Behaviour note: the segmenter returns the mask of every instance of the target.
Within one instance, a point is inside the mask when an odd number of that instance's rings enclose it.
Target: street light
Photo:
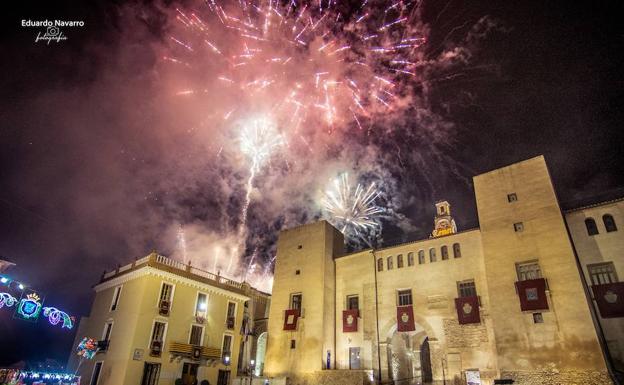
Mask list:
[[[249,380],[250,385],[252,385],[255,365],[255,360],[253,359],[250,360],[249,370],[249,374],[250,382]]]
[[[5,277],[1,277],[3,278],[0,278],[0,281],[2,284],[6,284],[8,282],[8,278]]]

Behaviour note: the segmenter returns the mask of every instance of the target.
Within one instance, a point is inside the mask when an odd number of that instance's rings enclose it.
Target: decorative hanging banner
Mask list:
[[[401,332],[404,331],[415,331],[415,325],[412,305],[407,306],[397,306],[397,330]]]
[[[467,324],[480,323],[479,299],[478,296],[472,296],[468,297],[455,298],[455,304],[458,316],[458,320],[459,324]]]
[[[88,359],[92,359],[98,351],[98,343],[94,338],[84,337],[77,347],[77,355],[83,358]]]
[[[27,321],[32,322],[36,322],[40,315],[42,309],[43,299],[38,293],[32,290],[24,290],[21,297],[14,314],[14,318],[18,318]]]
[[[599,309],[601,317],[606,318],[615,318],[624,317],[624,282],[620,282],[616,283],[605,284],[592,286],[594,297]]]
[[[61,328],[73,329],[74,317],[70,316],[66,313],[56,308],[52,307],[44,307],[43,312],[44,316],[48,318],[49,323],[53,325],[57,325],[62,320]]]
[[[545,289],[546,291],[546,281],[543,277],[539,279],[535,279],[515,282],[520,301],[520,306],[522,311],[545,310],[549,309]]]
[[[297,328],[297,321],[300,316],[300,309],[289,309],[285,311],[285,318],[283,330],[296,330]]]
[[[359,310],[355,309],[350,310],[343,310],[342,319],[343,317],[343,332],[357,332],[358,328],[358,322]]]
[[[5,292],[0,292],[0,308],[3,308],[4,306],[8,307],[12,307],[13,306],[18,302],[17,299],[10,294]]]

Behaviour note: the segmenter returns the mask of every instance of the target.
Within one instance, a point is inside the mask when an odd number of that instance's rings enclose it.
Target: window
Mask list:
[[[158,304],[159,310],[159,314],[164,316],[168,316],[170,311],[171,306],[171,302],[173,294],[173,285],[162,282],[161,291]]]
[[[302,294],[300,293],[296,293],[298,294],[291,294],[290,309],[301,309],[302,307]]]
[[[461,298],[468,297],[472,297],[477,296],[477,293],[475,284],[474,280],[466,280],[457,283],[458,292],[458,296]]]
[[[300,271],[298,268],[295,272],[295,275],[300,275]]]
[[[231,352],[232,335],[224,335],[223,339],[222,352],[222,357],[229,356]]]
[[[347,297],[347,310],[358,310],[359,308],[359,299],[358,295],[350,295],[348,296]]]
[[[412,293],[411,289],[406,289],[408,290],[399,290],[398,293],[398,306],[403,306],[412,305]]]
[[[516,266],[518,278],[519,281],[523,281],[528,280],[537,279],[541,278],[541,271],[539,265],[537,261],[529,261],[527,262],[517,263]]]
[[[383,259],[381,258],[380,257],[377,261],[377,271],[381,272],[382,270],[383,272]]]
[[[202,326],[197,325],[193,325],[192,324],[190,333],[189,344],[201,346],[202,344],[203,330],[204,330]]]
[[[161,365],[156,363],[151,363],[145,362],[144,365],[143,375],[141,385],[154,385],[158,384],[160,368]]]
[[[518,200],[517,195],[516,193],[511,193],[507,195],[508,201],[509,203],[516,202]]]
[[[294,340],[289,341],[292,343],[290,343],[290,347],[291,349],[295,349],[296,345],[296,340],[292,339]]]
[[[402,268],[404,267],[403,260],[403,256],[402,254],[398,254],[397,257],[397,268]]]
[[[113,322],[107,322],[105,325],[102,337],[102,341],[106,341],[105,342],[104,344],[105,348],[101,350],[107,350],[108,348],[108,343],[110,340],[111,334],[112,332]]]
[[[605,263],[600,263],[596,264],[588,265],[588,268],[592,284],[595,285],[614,283],[618,282],[618,280],[614,266],[613,262],[609,262]]]
[[[202,318],[206,317],[207,305],[207,295],[203,293],[198,293],[197,296],[195,314],[196,317],[202,317]]]
[[[514,223],[514,231],[517,232],[522,232],[524,229],[523,223],[521,222],[517,222],[519,223]]]
[[[543,317],[542,313],[533,313],[533,317],[534,323],[543,323]]]
[[[418,255],[418,260],[419,264],[424,264],[425,262],[425,254],[424,250],[419,250]]]
[[[164,342],[165,337],[166,323],[157,321],[154,323],[150,343],[150,355],[155,356],[160,356]]]
[[[448,247],[445,245],[441,247],[441,254],[442,260],[448,260],[449,256],[448,251]]]
[[[393,258],[394,257],[390,256],[388,257],[387,258],[387,270],[392,270],[393,268]]]
[[[605,214],[604,216],[603,214],[603,222],[606,229],[606,232],[612,232],[617,231],[617,227],[615,222],[613,216],[609,214]]]
[[[113,298],[111,306],[110,311],[115,311],[117,308],[119,301],[122,286],[117,286],[114,291],[113,296]]]
[[[227,309],[227,328],[229,329],[233,329],[235,325],[236,305],[236,304],[232,302],[228,302]]]
[[[436,252],[434,248],[430,248],[429,251],[430,262],[435,262],[436,260]]]
[[[100,377],[101,370],[103,363],[104,362],[96,362],[95,364],[91,378],[90,385],[97,385],[99,380],[99,375]]]
[[[414,254],[413,252],[409,252],[407,255],[408,266],[413,266],[414,264]]]
[[[453,246],[453,250],[454,258],[459,258],[461,257],[461,253],[460,244],[458,243],[454,243]]]
[[[302,249],[303,246],[302,245],[298,245],[298,249]]]
[[[592,218],[589,218],[585,219],[585,224],[587,231],[588,235],[591,236],[599,234],[599,233],[595,220]]]

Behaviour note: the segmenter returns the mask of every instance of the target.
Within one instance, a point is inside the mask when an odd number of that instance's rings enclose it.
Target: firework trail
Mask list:
[[[374,183],[365,187],[358,183],[355,189],[352,188],[349,179],[348,173],[344,173],[332,181],[328,189],[324,192],[321,204],[330,222],[335,226],[347,237],[354,237],[367,241],[367,236],[380,230],[380,215],[386,211],[375,203],[380,194]]]
[[[177,237],[178,247],[182,255],[182,259],[183,263],[188,263],[188,259],[187,248],[185,233],[182,224],[179,224],[176,236]]]
[[[242,240],[246,228],[248,208],[251,201],[251,194],[255,177],[260,170],[270,159],[279,146],[284,144],[282,137],[277,131],[269,118],[264,117],[254,119],[244,124],[239,138],[240,144],[240,151],[250,160],[249,175],[246,185],[245,196],[244,202],[241,211],[241,218],[239,228],[239,234]]]

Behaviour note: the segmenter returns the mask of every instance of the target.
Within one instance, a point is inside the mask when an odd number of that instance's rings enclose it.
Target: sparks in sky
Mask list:
[[[185,84],[176,94],[181,96],[206,95],[203,91],[216,85],[226,93],[237,94],[224,117],[229,118],[233,110],[241,113],[259,105],[273,113],[285,130],[297,137],[300,125],[307,122],[328,133],[349,128],[354,125],[361,129],[363,124],[374,119],[375,115],[398,109],[405,105],[401,101],[407,92],[407,84],[419,81],[418,69],[422,66],[423,46],[426,40],[412,24],[413,10],[410,1],[364,1],[353,9],[348,9],[334,1],[321,0],[317,2],[264,0],[241,0],[234,2],[208,0],[196,13],[176,9],[179,26],[170,40],[172,49],[164,59],[182,71],[199,71],[196,84]]]
[[[367,241],[366,237],[372,233],[380,229],[380,214],[384,213],[384,209],[376,204],[376,200],[379,196],[379,192],[376,188],[375,183],[371,183],[366,187],[358,183],[354,189],[350,183],[348,173],[343,173],[331,182],[329,187],[324,193],[321,203],[326,215],[332,224],[338,228],[346,237],[353,237]]]

